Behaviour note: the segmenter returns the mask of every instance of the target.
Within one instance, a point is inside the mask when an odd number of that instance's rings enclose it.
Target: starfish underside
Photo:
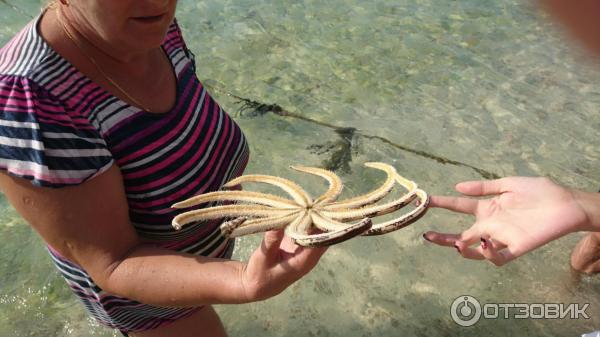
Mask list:
[[[226,190],[213,192],[199,195],[173,205],[174,208],[186,208],[210,202],[236,202],[236,204],[215,206],[189,211],[176,216],[171,223],[176,230],[187,224],[214,219],[228,218],[232,219],[221,224],[221,232],[228,237],[236,237],[276,229],[285,228],[285,234],[297,244],[304,246],[325,246],[341,242],[358,235],[379,235],[400,229],[414,222],[424,215],[429,205],[429,198],[426,192],[417,188],[417,184],[399,175],[391,165],[373,161],[364,166],[384,171],[387,175],[385,182],[379,187],[365,194],[341,201],[336,201],[343,188],[342,180],[331,171],[315,167],[291,166],[294,170],[318,176],[327,180],[329,187],[325,193],[313,200],[304,189],[292,181],[279,177],[264,175],[245,175],[232,180],[223,186]],[[292,198],[288,199],[272,194],[248,191],[227,190],[241,184],[250,182],[265,183],[279,187]],[[414,209],[394,219],[379,223],[373,223],[372,218],[397,211],[415,200],[418,200]],[[397,183],[407,190],[401,197],[384,203],[377,204],[394,189]]]

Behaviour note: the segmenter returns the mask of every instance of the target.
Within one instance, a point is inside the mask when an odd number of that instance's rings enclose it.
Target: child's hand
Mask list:
[[[488,181],[474,181],[457,184],[456,189],[462,194],[475,197],[490,196],[486,199],[456,197],[434,196],[431,200],[431,207],[439,207],[457,212],[474,215],[476,220],[471,227],[459,234],[447,234],[428,232],[424,234],[425,239],[439,245],[455,247],[464,258],[479,260],[486,259],[497,265],[502,265],[553,240],[575,231],[590,230],[590,218],[581,201],[589,198],[580,198],[583,193],[560,186],[545,178],[512,177]]]

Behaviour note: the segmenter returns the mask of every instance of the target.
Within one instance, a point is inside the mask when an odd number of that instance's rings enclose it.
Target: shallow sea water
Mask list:
[[[600,64],[594,64],[530,2],[502,0],[465,0],[444,2],[429,0],[332,0],[328,1],[252,0],[180,0],[178,19],[189,47],[196,54],[198,75],[225,109],[233,115],[249,137],[252,154],[247,172],[279,175],[300,181],[314,194],[322,190],[321,181],[294,174],[286,167],[297,164],[334,167],[346,183],[345,196],[365,192],[382,181],[383,176],[361,165],[368,161],[387,161],[432,194],[452,194],[454,183],[469,179],[481,179],[486,172],[500,176],[519,175],[545,175],[561,183],[591,191],[600,189],[600,115]],[[261,303],[216,307],[232,336],[575,336],[600,328],[600,278],[573,279],[568,266],[569,251],[582,234],[567,236],[502,268],[461,259],[453,250],[430,246],[420,236],[426,230],[456,231],[467,227],[472,219],[434,209],[413,226],[382,237],[358,238],[331,248],[313,272],[279,296]],[[0,201],[0,336],[118,336],[91,321],[52,266],[41,241],[1,196]],[[589,320],[483,320],[471,328],[460,327],[451,320],[450,307],[454,299],[467,293],[486,303],[589,303]],[[0,0],[0,45],[5,43],[40,10],[40,0]],[[262,115],[244,107],[235,96],[265,104],[274,104],[303,119],[267,113]],[[259,235],[238,240],[235,258],[246,259],[260,240]],[[331,126],[355,128],[354,132],[336,132]]]

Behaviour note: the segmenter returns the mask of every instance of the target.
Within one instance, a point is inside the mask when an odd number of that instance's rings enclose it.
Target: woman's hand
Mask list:
[[[499,266],[566,234],[581,230],[593,230],[589,215],[586,209],[590,204],[585,192],[569,189],[554,183],[546,178],[511,177],[496,180],[463,182],[456,186],[457,191],[468,196],[492,196],[487,199],[480,199],[457,197],[433,196],[431,202],[431,207],[438,207],[475,216],[475,223],[467,230],[459,234],[445,234],[434,232],[425,233],[424,238],[439,245],[455,247],[463,257],[478,260],[486,259]],[[596,211],[600,205],[596,205]]]
[[[247,264],[241,271],[241,280],[247,301],[253,301],[262,300],[276,295],[280,293],[315,267],[320,258],[326,250],[326,248],[307,248],[296,245],[289,238],[285,237],[283,230],[267,231],[259,248],[254,251]]]

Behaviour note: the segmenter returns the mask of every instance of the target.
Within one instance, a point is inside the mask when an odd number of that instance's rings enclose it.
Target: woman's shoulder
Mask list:
[[[29,23],[6,44],[0,50],[0,74],[4,79],[14,77],[26,78],[31,82],[42,84],[46,83],[53,73],[57,71],[60,66],[61,57],[53,51],[38,32],[39,16]]]
[[[188,48],[183,37],[183,33],[176,18],[174,19],[168,30],[163,43],[163,48],[171,60],[177,74],[189,61],[195,69],[195,56]]]
[[[0,111],[6,116],[10,115],[15,108],[21,111],[27,111],[28,116],[37,117],[44,114],[45,120],[55,118],[64,122],[65,118],[76,117],[77,111],[71,111],[69,103],[77,98],[73,93],[81,90],[83,75],[49,45],[39,32],[38,28],[41,16],[38,16],[29,23],[6,44],[0,50]]]
[[[166,48],[172,49],[181,48],[185,47],[185,43],[183,37],[180,26],[179,25],[177,19],[174,18],[168,30],[164,40],[163,45]]]

